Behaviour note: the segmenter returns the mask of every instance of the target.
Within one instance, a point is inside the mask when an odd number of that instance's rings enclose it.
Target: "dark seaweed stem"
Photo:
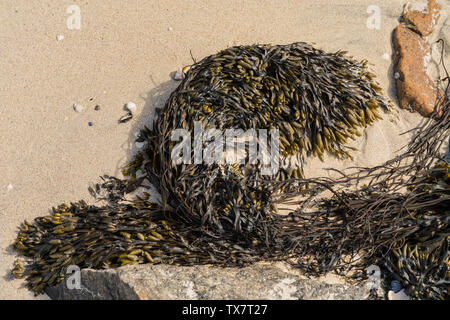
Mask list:
[[[51,215],[22,224],[14,246],[26,259],[24,264],[17,262],[13,272],[18,277],[26,277],[28,287],[37,293],[64,280],[68,266],[74,264],[82,268],[110,268],[139,263],[214,264],[225,266],[240,266],[260,260],[285,260],[314,276],[333,270],[349,275],[348,271],[379,262],[391,254],[391,248],[415,244],[422,250],[436,250],[448,238],[449,188],[449,166],[438,156],[442,141],[449,136],[449,104],[443,102],[431,119],[419,129],[403,154],[375,168],[352,168],[335,179],[321,178],[305,179],[301,161],[306,157],[322,158],[326,152],[341,159],[351,157],[345,142],[361,134],[361,130],[381,117],[377,110],[389,111],[389,103],[379,94],[381,90],[367,66],[367,61],[356,62],[341,52],[329,54],[303,43],[279,46],[259,45],[232,47],[192,65],[185,78],[171,95],[163,109],[158,110],[158,118],[151,131],[145,126],[137,140],[148,144],[123,170],[126,180],[105,176],[103,182],[91,188],[90,193],[109,204],[101,206],[88,205],[83,201],[54,208]],[[261,162],[254,166],[225,164],[175,164],[170,157],[174,142],[169,139],[174,129],[183,128],[193,132],[194,121],[201,121],[205,128],[212,126],[220,130],[231,128],[279,129],[281,162],[294,155],[301,160],[298,168],[280,168],[275,178],[261,175]],[[161,203],[152,202],[147,192],[128,201],[125,196],[138,188],[142,191],[151,182],[161,194]],[[425,287],[434,289],[433,298],[448,297],[440,282],[427,282]],[[296,203],[299,207],[287,216],[277,214],[277,204]],[[426,265],[439,264],[440,272],[447,267],[448,259],[440,257]],[[416,297],[428,296],[421,285],[415,287]],[[322,197],[324,191],[332,192],[330,197]],[[146,175],[137,179],[138,171]],[[396,275],[401,278],[405,275],[399,271]]]

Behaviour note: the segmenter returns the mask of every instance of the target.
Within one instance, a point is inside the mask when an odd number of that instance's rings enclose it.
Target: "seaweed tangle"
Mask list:
[[[448,215],[450,208],[449,165],[440,153],[450,130],[448,92],[437,102],[434,114],[415,131],[411,142],[399,156],[379,166],[371,168],[350,168],[335,178],[306,178],[302,167],[306,156],[322,159],[327,152],[341,159],[351,157],[347,141],[361,134],[361,130],[381,117],[379,111],[390,112],[390,103],[383,98],[366,61],[358,62],[340,52],[329,54],[303,43],[277,46],[261,45],[231,47],[193,64],[178,87],[170,96],[164,108],[159,110],[153,129],[143,128],[137,141],[147,144],[123,170],[125,180],[107,176],[90,191],[104,205],[90,205],[83,201],[55,207],[49,215],[21,224],[14,247],[26,260],[16,260],[13,272],[16,277],[25,277],[29,289],[38,294],[64,280],[68,265],[99,269],[142,263],[197,264],[214,264],[222,266],[241,266],[261,260],[284,260],[313,276],[333,271],[355,278],[363,277],[360,271],[374,263],[383,265],[390,276],[401,280],[415,298],[448,298]],[[174,145],[170,135],[179,127],[194,132],[196,120],[205,128],[279,129],[280,164],[286,164],[291,156],[300,160],[296,168],[283,165],[274,176],[261,175],[262,162],[258,161],[255,165],[218,163],[206,164],[175,164],[171,158]],[[286,203],[298,205],[287,215],[277,214],[277,206]],[[161,201],[150,201],[149,183],[153,184],[161,195]],[[418,272],[419,280],[410,276]]]

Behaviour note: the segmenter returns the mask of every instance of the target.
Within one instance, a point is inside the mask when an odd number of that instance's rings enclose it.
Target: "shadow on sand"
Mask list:
[[[172,80],[156,85],[157,86],[141,96],[145,101],[144,107],[140,113],[131,120],[132,122],[127,142],[126,153],[126,159],[125,163],[129,163],[131,161],[138,150],[135,141],[137,138],[137,134],[146,126],[152,130],[157,108],[163,108],[171,93],[176,89],[180,82]]]

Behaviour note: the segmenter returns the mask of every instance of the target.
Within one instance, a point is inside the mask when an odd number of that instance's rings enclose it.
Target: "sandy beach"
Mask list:
[[[32,1],[21,2],[5,1],[0,2],[0,53],[0,299],[37,299],[24,286],[24,281],[11,279],[10,272],[15,256],[10,245],[13,241],[20,223],[48,213],[52,206],[82,199],[93,202],[87,188],[104,174],[121,176],[121,168],[135,152],[134,135],[153,118],[155,107],[162,107],[170,93],[180,83],[171,79],[170,74],[179,67],[192,63],[191,54],[197,60],[232,45],[261,43],[284,44],[299,41],[314,43],[316,47],[329,51],[346,50],[358,60],[368,59],[387,96],[396,102],[395,89],[392,72],[392,52],[391,37],[406,0],[317,0],[313,2],[304,0],[230,1],[206,0],[185,1],[181,0],[133,1],[131,5],[117,0],[88,2],[72,1]],[[373,166],[388,160],[408,141],[408,136],[399,134],[416,126],[423,119],[418,115],[398,108],[396,112],[365,131],[364,137],[355,142],[360,151],[354,154],[356,160],[341,162],[331,158],[325,163],[309,163],[310,175],[320,174],[322,167],[344,168],[351,165]],[[433,37],[443,37],[450,41],[448,16],[450,0],[441,0],[441,20]],[[138,113],[130,122],[118,125],[118,119],[125,114],[123,107],[127,101],[136,102]],[[68,29],[67,20],[73,15],[66,9],[75,4],[80,10],[80,29]],[[369,5],[380,9],[380,28],[370,28],[367,22]],[[84,111],[79,113],[74,111],[73,104],[83,105]],[[450,55],[445,60],[450,68]],[[48,299],[44,294],[38,299]]]

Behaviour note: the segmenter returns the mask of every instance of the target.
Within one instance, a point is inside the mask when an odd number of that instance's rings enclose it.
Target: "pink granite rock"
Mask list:
[[[409,2],[405,7],[402,18],[403,22],[411,29],[417,32],[422,36],[427,36],[432,33],[439,20],[440,16],[440,6],[436,2],[436,0],[429,0],[427,7],[422,10],[418,10]]]
[[[393,37],[394,53],[394,70],[397,88],[397,94],[401,108],[419,112],[422,116],[429,116],[433,111],[437,101],[442,96],[442,92],[438,89],[433,81],[427,74],[427,66],[431,58],[431,49],[429,44],[424,36],[431,34],[439,18],[439,7],[434,0],[428,0],[428,6],[422,11],[415,10],[409,5],[405,6],[402,22],[394,31]]]

